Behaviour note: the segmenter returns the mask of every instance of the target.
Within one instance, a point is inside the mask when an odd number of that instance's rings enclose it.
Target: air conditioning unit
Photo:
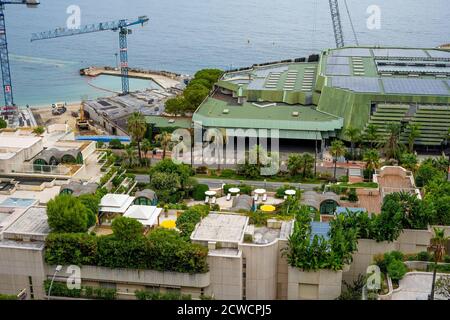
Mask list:
[[[296,112],[292,112],[292,116],[295,117],[299,117],[299,112],[295,111]]]

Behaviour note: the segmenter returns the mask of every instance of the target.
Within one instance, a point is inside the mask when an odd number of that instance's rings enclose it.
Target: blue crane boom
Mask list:
[[[329,0],[330,11],[332,20],[332,24],[337,48],[341,48],[344,47],[345,43],[344,42],[344,38],[342,26],[340,14],[338,0]]]
[[[17,115],[18,110],[14,103],[11,76],[9,59],[8,44],[6,30],[5,16],[4,13],[5,5],[14,4],[21,4],[26,5],[29,7],[35,7],[41,3],[36,0],[16,0],[4,1],[0,0],[0,58],[2,77],[2,82],[5,104],[1,109],[1,116],[6,117],[13,116],[13,120]]]
[[[128,56],[127,35],[131,33],[130,27],[136,25],[144,26],[150,19],[146,16],[141,16],[135,21],[129,22],[128,20],[124,19],[116,21],[97,23],[99,24],[91,24],[82,26],[76,29],[64,28],[60,28],[44,32],[34,33],[32,35],[31,41],[35,41],[55,38],[64,37],[110,30],[119,32],[120,63],[122,83],[122,94],[129,94],[128,61]]]

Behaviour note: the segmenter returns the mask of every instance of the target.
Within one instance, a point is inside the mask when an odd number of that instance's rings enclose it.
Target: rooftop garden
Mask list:
[[[302,206],[296,207],[295,217],[294,230],[288,241],[288,246],[284,252],[287,257],[289,265],[306,271],[316,271],[320,269],[342,270],[344,266],[352,262],[352,254],[357,248],[357,228],[345,228],[345,216],[339,216],[330,223],[329,240],[322,236],[316,235],[312,236],[310,211],[308,207]]]
[[[112,268],[124,268],[145,269],[161,271],[170,271],[186,273],[203,273],[208,271],[207,259],[207,248],[189,242],[186,238],[187,229],[191,227],[193,219],[185,219],[185,224],[181,227],[181,234],[174,230],[158,229],[151,231],[144,237],[143,232],[143,227],[138,221],[129,218],[119,217],[113,220],[112,226],[113,234],[101,236],[87,233],[87,229],[96,222],[91,217],[90,206],[99,205],[94,195],[84,205],[81,199],[66,195],[62,195],[51,201],[48,207],[48,222],[52,231],[46,239],[45,261],[52,265],[88,265]],[[198,209],[194,208],[192,212]]]

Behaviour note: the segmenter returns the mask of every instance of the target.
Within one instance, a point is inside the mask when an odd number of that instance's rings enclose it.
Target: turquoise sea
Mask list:
[[[118,34],[109,31],[30,43],[31,33],[47,30],[66,25],[68,7],[73,4],[80,6],[82,24],[102,22],[124,18],[132,19],[142,15],[148,15],[151,21],[144,27],[133,27],[133,34],[129,36],[129,54],[130,66],[192,74],[198,69],[209,67],[226,69],[250,65],[254,63],[304,56],[334,46],[334,39],[327,0],[131,0],[127,1],[119,0],[41,0],[41,5],[33,10],[21,5],[6,5],[6,18],[15,101],[19,105],[44,105],[57,101],[77,101],[86,96],[92,98],[110,94],[87,85],[87,79],[79,76],[79,69],[92,65],[116,65],[115,54],[118,50]],[[376,0],[381,12],[381,28],[373,30],[366,28],[367,8],[375,2],[368,0],[347,0],[359,41],[363,44],[434,47],[449,42],[450,12],[447,0]],[[94,80],[94,85],[115,91],[120,89],[120,77],[103,77]],[[346,15],[345,8],[341,6],[347,44],[354,44],[354,39]],[[132,80],[131,89],[140,89],[154,85],[150,81]]]

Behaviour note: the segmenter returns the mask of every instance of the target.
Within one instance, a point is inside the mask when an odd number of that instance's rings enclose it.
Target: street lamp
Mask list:
[[[51,281],[47,296],[48,300],[50,300],[51,288],[52,290],[53,283],[55,278],[58,272],[59,273],[62,269],[62,265],[57,265]]]

